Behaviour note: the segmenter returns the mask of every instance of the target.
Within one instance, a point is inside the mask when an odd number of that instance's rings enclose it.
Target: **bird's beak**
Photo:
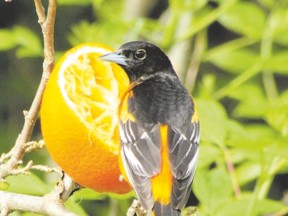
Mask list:
[[[129,59],[122,55],[121,54],[118,50],[117,52],[115,52],[109,53],[99,57],[100,60],[112,62],[120,65],[127,66],[128,66],[127,61],[129,61]]]

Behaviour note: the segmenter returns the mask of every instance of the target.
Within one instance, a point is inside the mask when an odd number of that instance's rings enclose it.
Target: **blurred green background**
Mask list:
[[[160,46],[169,55],[180,78],[195,98],[198,106],[201,124],[201,148],[199,164],[193,185],[193,193],[189,200],[188,206],[197,206],[199,215],[228,216],[284,215],[288,214],[288,93],[288,0],[156,0],[58,0],[58,5],[55,32],[55,48],[57,52],[57,58],[70,48],[82,42],[93,41],[110,45],[116,49],[123,43],[133,40],[147,40]],[[14,1],[10,3],[0,0],[0,153],[8,151],[13,145],[23,125],[23,110],[28,110],[41,77],[43,56],[42,37],[33,1]],[[124,215],[132,199],[131,195],[121,196],[98,194],[88,188],[74,194],[67,202],[67,207],[79,215],[93,215],[97,216],[110,215]],[[57,180],[57,175],[34,172],[29,176],[7,177],[8,191],[38,195],[46,194]],[[45,149],[26,154],[24,162],[32,159],[38,164],[52,164]],[[33,133],[33,141],[42,139],[38,122]],[[10,215],[32,215],[34,214],[15,212]]]

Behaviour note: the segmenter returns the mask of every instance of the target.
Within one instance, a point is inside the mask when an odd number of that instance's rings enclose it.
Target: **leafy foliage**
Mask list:
[[[160,9],[152,15],[131,18],[124,6],[124,1],[108,0],[95,0],[75,1],[59,0],[59,10],[66,7],[78,7],[84,12],[88,7],[92,12],[92,17],[82,17],[72,24],[68,32],[63,30],[56,40],[67,41],[72,46],[82,42],[93,41],[104,43],[116,47],[129,40],[145,39],[156,43],[169,52],[172,47],[187,41],[197,47],[198,43],[203,43],[204,51],[198,53],[200,67],[193,93],[198,107],[201,124],[201,150],[198,168],[193,185],[193,191],[197,199],[190,202],[198,206],[199,215],[239,216],[268,215],[266,214],[284,215],[288,213],[288,207],[281,201],[287,188],[288,166],[288,92],[287,88],[288,78],[288,5],[286,0],[260,0],[256,1],[234,0],[191,0],[185,1],[169,0],[167,8],[161,5],[162,1],[157,5]],[[95,215],[107,215],[116,205],[119,215],[124,215],[131,200],[131,195],[122,198],[103,195],[86,189],[76,193],[68,202],[67,206],[79,215]],[[17,58],[38,57],[42,55],[40,38],[29,28],[18,24],[0,31],[0,41],[6,41],[0,44],[0,51],[15,49]],[[8,179],[8,190],[35,194],[27,186],[19,187]],[[48,190],[33,173],[31,181],[43,188],[39,192]],[[61,26],[65,14],[58,13],[57,25]],[[191,58],[191,53],[187,52],[183,54]],[[12,177],[19,180],[23,177]],[[202,40],[195,40],[198,36]],[[276,185],[276,181],[283,185]]]

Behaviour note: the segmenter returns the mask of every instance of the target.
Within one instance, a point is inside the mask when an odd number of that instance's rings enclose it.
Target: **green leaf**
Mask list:
[[[9,185],[7,191],[11,192],[27,194],[34,195],[43,195],[49,192],[52,188],[52,187],[48,186],[48,184],[44,182],[37,176],[32,173],[33,174],[26,175],[20,174],[22,175],[12,176],[8,176],[6,179],[6,180]]]
[[[206,75],[203,74],[203,76],[201,80],[200,85],[199,97],[203,98],[207,98],[207,99],[211,98],[211,94],[212,96],[215,91],[216,83],[216,74],[208,73],[204,74]]]
[[[7,190],[9,188],[9,184],[8,183],[4,181],[0,181],[0,190]]]
[[[231,181],[229,175],[224,167],[218,167],[211,170],[199,170],[196,172],[195,179],[193,185],[193,190],[196,196],[199,200],[201,204],[201,208],[203,208],[205,212],[209,212],[208,215],[214,215],[217,209],[225,203],[229,201],[233,192]]]
[[[206,144],[201,141],[200,152],[199,157],[199,161],[197,167],[197,169],[207,169],[214,161],[218,161],[219,158],[223,158],[223,154],[217,146],[210,144]]]
[[[266,61],[264,66],[266,69],[277,73],[286,74],[288,75],[288,51],[284,51],[277,53],[273,55]]]
[[[32,213],[30,212],[26,212],[24,213],[19,214],[22,216],[43,216],[43,214]],[[10,216],[10,214],[8,215]],[[13,216],[12,214],[11,216]]]
[[[127,199],[129,199],[135,197],[135,194],[133,190],[132,191],[125,194],[124,194],[108,193],[109,197],[116,200],[122,200],[120,201]]]
[[[229,140],[227,141],[227,145],[228,145],[235,148],[240,148],[252,150],[258,152],[264,149],[265,147],[270,146],[272,142],[278,135],[272,128],[266,125],[260,124],[255,124],[248,124],[244,125],[245,129],[245,134],[241,136],[239,136],[240,134],[235,135],[237,136],[231,136]]]
[[[272,8],[275,2],[275,0],[259,0],[260,3],[264,6],[268,8]]]
[[[216,143],[220,145],[224,144],[224,140],[227,132],[227,123],[226,125],[227,117],[226,112],[222,105],[216,101],[212,100],[200,99],[196,101],[197,108],[198,107],[200,123],[201,131],[200,129],[201,135],[201,140],[207,142]]]
[[[178,10],[180,12],[186,10],[194,10],[192,11],[198,10],[202,8],[207,4],[208,0],[201,0],[185,1],[173,0],[169,0],[169,5],[172,10]]]
[[[20,26],[16,26],[9,30],[0,30],[0,50],[8,50],[17,47],[16,50],[16,55],[19,57],[35,57],[42,56],[43,50],[39,37],[32,31],[28,28]]]
[[[186,2],[185,7],[195,11],[200,9],[207,5],[208,1],[209,0],[196,0],[192,1],[183,1]],[[185,10],[185,8],[181,8],[184,10]]]
[[[75,192],[73,195],[74,199],[79,200],[105,200],[107,197],[107,195],[103,193],[99,193],[91,189],[85,188],[84,188],[80,190]]]
[[[283,33],[283,32],[288,30],[287,27],[286,23],[288,22],[288,12],[287,7],[288,5],[284,6],[281,6],[281,2],[276,8],[277,9],[272,10],[271,14],[269,18],[269,33],[275,37],[276,36],[279,34]]]
[[[271,154],[278,157],[282,157],[286,159],[288,158],[288,150],[287,139],[283,139],[279,138],[276,142],[276,145],[272,145],[266,149],[267,154]]]
[[[10,30],[6,29],[0,29],[0,42],[1,40],[0,47],[0,51],[4,51],[9,50],[15,47],[16,46],[16,42],[13,34]]]
[[[213,55],[209,55],[209,58],[205,60],[207,60],[214,64],[223,70],[228,73],[240,73],[246,70],[254,65],[255,63],[259,58],[258,56],[251,51],[247,49],[238,49],[236,50],[221,50],[221,52],[213,53]]]
[[[280,132],[283,136],[288,136],[288,90],[287,90],[283,92],[279,98],[274,101],[270,108],[267,112],[266,119],[269,124],[270,125],[275,129]]]
[[[255,162],[248,161],[243,163],[238,166],[237,167],[235,173],[237,177],[238,182],[241,186],[242,185],[246,184],[254,180],[260,175],[261,171],[261,167],[259,163],[255,163]]]
[[[250,118],[254,119],[263,118],[263,117],[269,108],[269,104],[267,100],[264,95],[263,90],[258,86],[252,83],[253,84],[248,84],[242,85],[230,92],[228,95],[229,96],[239,101],[238,105],[236,107],[233,111],[233,116],[238,117],[246,118]]]
[[[217,213],[212,215],[219,216],[232,216],[230,215],[237,216],[241,216],[245,215],[247,209],[251,202],[254,202],[253,197],[250,195],[246,195],[246,196],[239,200],[231,200],[231,202],[227,203],[221,210],[217,211]],[[273,200],[266,199],[262,200],[256,201],[255,205],[250,215],[266,215],[280,210],[284,208],[284,205],[280,202],[275,201]]]
[[[116,200],[120,200],[122,201],[136,196],[132,190],[130,193],[123,194],[105,193],[100,193],[88,188],[83,188],[80,190],[76,191],[73,195],[73,197],[74,199],[79,201],[84,200],[90,200],[94,201],[96,200],[100,201],[107,200],[107,198],[111,198]]]
[[[29,29],[25,27],[19,26],[15,26],[13,29],[13,33],[16,41],[19,46],[16,51],[16,55],[21,58],[22,57],[38,57],[43,55],[43,50],[39,37],[34,32]]]
[[[279,34],[274,37],[275,42],[281,45],[287,46],[288,44],[288,36],[287,38],[288,33],[288,29],[284,31],[280,34]]]
[[[119,23],[111,21],[106,21],[102,23],[94,22],[95,23],[90,23],[86,21],[80,21],[82,22],[75,24],[72,28],[72,32],[67,36],[68,40],[71,45],[76,45],[80,43],[89,42],[96,42],[106,44],[112,46],[118,46],[118,45],[123,43],[124,39],[121,38],[124,37],[124,33],[127,33],[128,29],[126,25],[123,24],[123,22]],[[117,34],[114,33],[117,32]]]
[[[67,5],[72,6],[80,5],[81,6],[89,5],[94,1],[92,0],[80,0],[82,1],[76,0],[58,0],[57,3],[60,7],[60,5],[67,6]]]
[[[98,29],[99,29],[96,23],[89,23],[86,21],[81,21],[81,22],[76,24],[72,26],[72,34],[71,32],[68,36],[68,40],[71,45],[75,45],[86,42],[90,42],[94,40],[95,40],[95,36],[97,38],[99,34]]]
[[[246,35],[253,38],[259,38],[259,40],[262,36],[263,31],[265,23],[266,15],[263,10],[259,7],[253,2],[247,1],[239,1],[235,4],[221,16],[218,20],[220,23],[228,29],[236,32],[242,35]]]
[[[77,216],[88,216],[88,215],[85,211],[81,206],[79,202],[80,201],[77,201],[71,197],[65,202],[65,208],[66,206],[67,210],[74,212]]]

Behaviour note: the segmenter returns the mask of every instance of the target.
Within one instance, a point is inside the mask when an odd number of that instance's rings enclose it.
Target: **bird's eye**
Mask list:
[[[147,55],[145,50],[144,49],[140,49],[136,51],[134,55],[136,59],[140,60],[144,60],[145,59]]]

